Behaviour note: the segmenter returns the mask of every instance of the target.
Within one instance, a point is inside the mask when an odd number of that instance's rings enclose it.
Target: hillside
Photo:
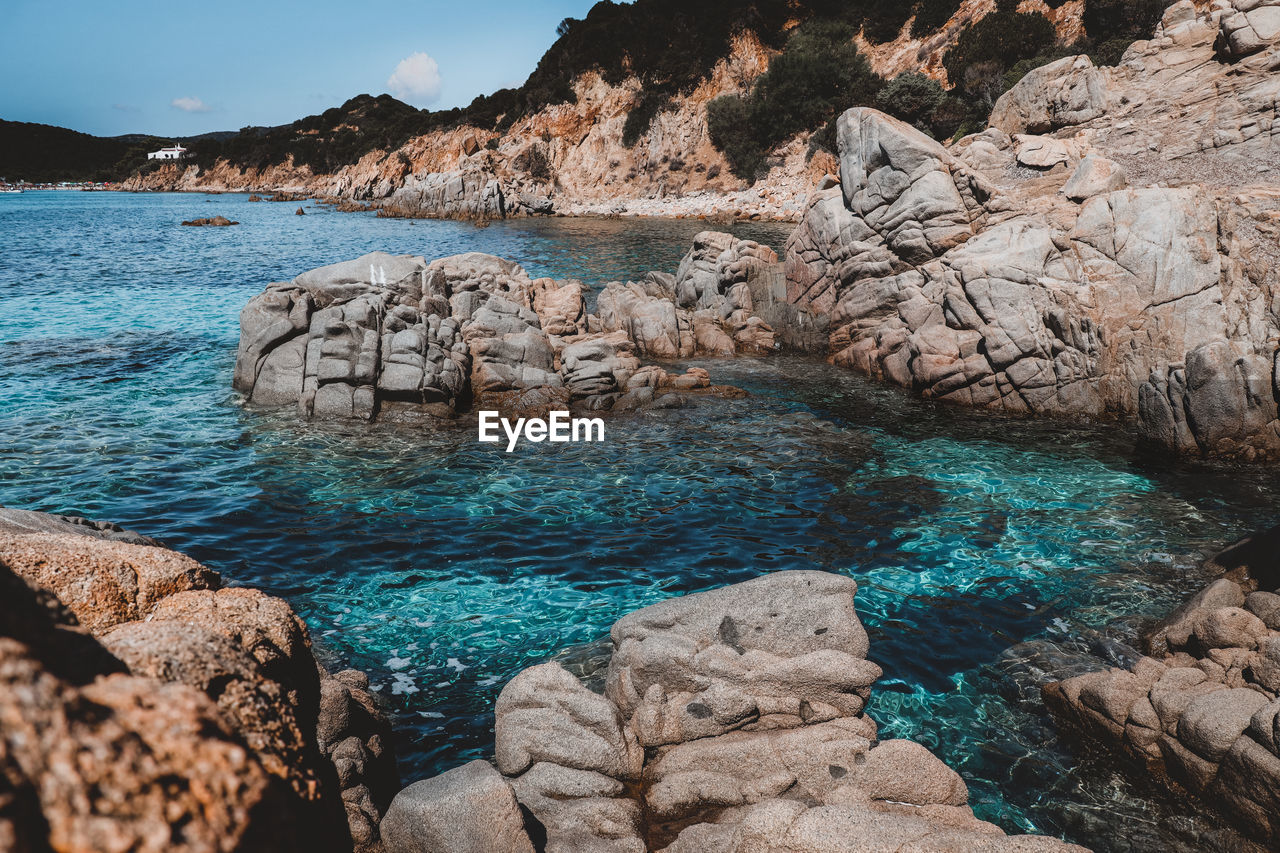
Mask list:
[[[793,216],[812,182],[832,168],[833,118],[849,106],[874,105],[942,139],[981,128],[996,98],[1028,70],[1063,55],[1088,51],[1102,64],[1114,61],[1131,40],[1152,31],[1162,4],[1111,0],[921,0],[917,2],[809,0],[715,0],[694,6],[666,0],[617,4],[603,0],[581,20],[565,19],[553,43],[523,85],[477,98],[465,108],[431,112],[416,109],[389,96],[358,96],[337,107],[278,128],[255,128],[193,145],[194,162],[181,167],[152,164],[134,174],[127,185],[136,189],[285,190],[371,202],[399,215],[470,215],[484,192],[503,198],[489,214],[553,208],[567,212],[683,212],[668,201],[702,192],[726,202],[725,213],[744,215],[767,207],[774,215]],[[703,200],[691,202],[688,212],[713,213]],[[445,188],[461,180],[461,202]]]

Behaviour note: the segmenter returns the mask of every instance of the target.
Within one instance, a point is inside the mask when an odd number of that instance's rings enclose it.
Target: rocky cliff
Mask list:
[[[1276,370],[1280,323],[1280,279],[1276,271],[1280,186],[1270,170],[1277,159],[1277,4],[1247,0],[1222,1],[1207,15],[1189,1],[1171,6],[1153,40],[1134,44],[1117,69],[1096,69],[1086,56],[1062,59],[1030,74],[996,103],[990,130],[944,147],[907,125],[870,109],[851,110],[839,122],[840,177],[819,185],[786,249],[787,300],[826,336],[816,347],[834,361],[927,397],[1018,414],[1129,418],[1149,439],[1177,452],[1264,458],[1280,457],[1280,379]]]
[[[548,106],[522,117],[501,131],[465,125],[418,136],[395,150],[375,150],[333,172],[321,173],[287,162],[263,168],[244,167],[224,160],[205,168],[169,164],[134,176],[119,186],[127,190],[291,192],[372,203],[394,215],[463,218],[487,218],[553,211],[570,215],[610,214],[798,219],[809,188],[836,165],[828,153],[811,151],[810,133],[801,133],[773,150],[768,171],[752,185],[733,175],[724,156],[713,146],[707,129],[707,104],[720,95],[745,93],[777,54],[748,29],[732,38],[728,52],[698,84],[670,99],[633,144],[623,140],[628,115],[645,103],[644,83],[634,76],[611,86],[598,72],[588,71],[572,82],[575,102]],[[878,43],[860,34],[856,41],[875,71],[886,77],[918,69],[946,84],[942,58],[964,31],[996,9],[996,0],[965,0],[938,30],[916,35],[909,17],[896,38]],[[1019,8],[1049,17],[1064,44],[1080,38],[1083,0],[1047,5],[1041,0],[1024,0]]]
[[[495,706],[495,765],[479,760],[407,787],[397,795],[381,825],[389,853],[531,853],[535,850],[695,853],[900,850],[937,851],[1084,851],[1047,837],[1009,836],[973,815],[963,779],[918,743],[877,738],[877,724],[864,710],[880,668],[866,659],[870,642],[854,608],[855,581],[823,572],[794,571],[768,575],[737,585],[669,600],[625,616],[611,627],[612,654],[601,689],[591,690],[556,662],[528,668],[506,684]]]
[[[364,674],[350,670],[331,675],[315,661],[306,627],[285,602],[252,589],[224,587],[217,573],[148,539],[110,524],[0,508],[0,849],[16,851],[373,851],[381,849],[377,826],[398,783],[387,720],[374,703]]]

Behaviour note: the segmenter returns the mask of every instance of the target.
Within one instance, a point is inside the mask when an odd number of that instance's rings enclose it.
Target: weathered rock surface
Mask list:
[[[1097,69],[1081,56],[1039,68],[1002,97],[989,130],[946,148],[902,123],[869,109],[853,109],[840,118],[841,180],[818,188],[786,250],[787,297],[814,327],[826,327],[825,340],[805,348],[825,352],[831,360],[927,397],[1014,413],[1088,418],[1115,417],[1133,422],[1142,437],[1177,453],[1280,459],[1280,379],[1276,372],[1280,333],[1274,221],[1280,217],[1280,189],[1255,184],[1268,174],[1248,164],[1276,161],[1275,110],[1280,78],[1257,56],[1222,63],[1213,52],[1218,19],[1201,17],[1189,2],[1169,10],[1156,40],[1134,44],[1119,69]],[[1182,175],[1147,187],[1152,175]]]
[[[1043,699],[1059,723],[1073,732],[1137,758],[1152,777],[1172,788],[1190,791],[1252,837],[1272,847],[1280,843],[1280,674],[1280,633],[1265,622],[1274,615],[1273,592],[1256,589],[1262,582],[1274,587],[1280,567],[1280,527],[1246,540],[1209,562],[1232,573],[1212,583],[1160,623],[1145,638],[1148,654],[1128,669],[1105,669],[1046,684]]]
[[[534,848],[526,833],[519,806],[509,784],[489,763],[477,760],[433,778],[413,783],[398,793],[382,822],[382,833],[387,850],[423,853],[533,853]]]
[[[331,677],[315,661],[305,626],[284,602],[251,589],[222,589],[220,576],[194,561],[113,525],[0,509],[0,762],[8,787],[0,798],[0,841],[17,849],[98,850],[378,850],[377,824],[397,785],[386,718],[374,705],[362,675],[349,671]]]
[[[1082,850],[1052,838],[1010,837],[972,815],[964,780],[920,745],[902,740],[877,741],[877,724],[862,711],[879,668],[865,660],[869,641],[854,608],[855,581],[822,572],[795,571],[768,575],[738,585],[668,600],[620,619],[611,630],[613,649],[603,696],[590,691],[558,663],[541,664],[521,673],[503,689],[494,712],[497,771],[478,761],[404,789],[382,825],[389,853],[424,850],[539,849],[558,851],[729,853],[733,851],[865,851]],[[443,838],[445,826],[452,831],[434,847],[421,845],[424,838]],[[527,811],[520,826],[512,803]]]
[[[675,277],[653,272],[640,282],[610,283],[598,298],[599,323],[605,331],[624,330],[642,355],[662,359],[686,358],[697,355],[730,356],[742,353],[767,354],[778,348],[772,328],[754,312],[754,294],[768,285],[763,282],[777,263],[774,251],[753,241],[737,240],[727,233],[706,231],[696,235],[692,249],[682,261]]]
[[[600,316],[586,313],[584,285],[575,280],[532,279],[517,263],[476,252],[435,260],[377,253],[304,273],[290,283],[272,284],[243,309],[234,385],[253,404],[296,407],[306,417],[372,419],[382,415],[447,419],[478,408],[545,416],[547,410],[626,411],[650,407],[663,395],[707,388],[714,393],[734,393],[732,389],[710,388],[709,376],[698,368],[676,377],[656,366],[642,366],[639,355],[663,358],[773,351],[776,347],[770,327],[753,312],[753,287],[768,302],[776,285],[776,256],[766,247],[716,232],[703,232],[682,264],[679,278],[651,272],[642,284],[609,284],[600,297]]]
[[[382,203],[379,215],[479,220],[504,218],[508,213],[507,197],[498,180],[493,175],[475,169],[411,176]]]

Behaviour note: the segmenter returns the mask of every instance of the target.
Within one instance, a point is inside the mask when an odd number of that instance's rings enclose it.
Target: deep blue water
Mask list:
[[[1032,638],[1077,643],[1123,633],[1133,614],[1170,607],[1201,581],[1197,567],[1204,554],[1273,520],[1280,484],[1276,470],[1172,462],[1143,455],[1123,427],[1013,421],[921,403],[815,361],[793,358],[703,363],[719,381],[745,386],[753,396],[609,422],[606,444],[526,445],[510,456],[463,430],[314,424],[241,408],[229,387],[241,306],[267,283],[375,249],[436,257],[474,249],[512,257],[536,274],[578,277],[592,285],[677,266],[699,222],[549,220],[472,225],[377,218],[286,204],[247,204],[244,197],[63,192],[0,197],[0,504],[114,520],[159,538],[220,570],[233,583],[257,585],[287,598],[307,620],[329,664],[365,668],[398,717],[402,774],[409,781],[491,752],[491,703],[515,672],[571,646],[598,641],[619,615],[662,598],[788,568],[817,568],[854,575],[875,659],[887,671],[871,706],[885,734],[919,738],[967,777],[977,813],[1011,830],[1052,832],[1107,850],[1213,849],[1211,824],[1129,783],[1110,762],[1071,757],[1032,702],[1015,704],[996,664],[1005,648]],[[243,223],[226,229],[180,228],[179,220],[222,213]],[[785,229],[757,224],[732,229],[781,248]]]

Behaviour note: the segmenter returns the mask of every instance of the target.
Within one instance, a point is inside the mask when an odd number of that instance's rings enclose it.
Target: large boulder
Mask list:
[[[622,617],[611,629],[613,646],[604,695],[595,694],[556,662],[535,666],[519,674],[503,689],[495,709],[495,746],[498,768],[507,775],[535,846],[551,853],[644,853],[649,850],[726,853],[756,850],[849,852],[907,849],[921,851],[1082,850],[1052,839],[1007,837],[996,827],[977,819],[967,805],[968,791],[960,776],[918,744],[898,739],[877,743],[877,724],[862,712],[871,684],[881,670],[865,660],[869,641],[853,606],[856,583],[847,578],[816,571],[791,571],[669,600]],[[487,764],[475,763],[405,789],[382,824],[389,852],[481,849],[523,849],[506,792]],[[517,836],[511,848],[495,846],[494,831]]]
[[[272,284],[244,308],[233,384],[249,403],[265,406],[296,406],[305,417],[372,420],[380,416],[436,423],[464,412],[495,409],[507,415],[546,417],[550,410],[608,411],[633,389],[641,355],[669,358],[693,355],[772,351],[776,346],[770,327],[751,312],[751,285],[758,270],[777,270],[776,256],[768,248],[720,234],[730,242],[708,262],[698,244],[691,253],[711,266],[713,283],[693,309],[676,308],[672,276],[650,273],[651,288],[612,283],[599,298],[600,317],[587,314],[583,286],[576,280],[532,279],[518,263],[474,252],[434,260],[377,253],[303,273],[290,283]],[[653,402],[652,395],[644,402],[632,397],[624,409]]]
[[[466,168],[458,170],[411,175],[405,178],[404,183],[380,203],[380,215],[400,217],[477,220],[502,219],[515,209],[508,200],[509,193],[492,174],[476,168]]]
[[[1086,55],[1063,58],[1031,71],[999,98],[991,113],[990,125],[1009,134],[1043,134],[1059,128],[1081,124],[1097,118],[1107,111],[1109,96],[1106,79]]]
[[[510,785],[489,763],[476,760],[433,778],[413,783],[396,795],[381,824],[381,832],[387,853],[513,853],[533,853],[534,848],[525,830],[519,807]]]
[[[1280,41],[1280,0],[1219,0],[1214,5],[1221,11],[1219,46],[1228,57],[1238,58],[1259,52]]]
[[[791,572],[769,575],[733,586],[665,601],[622,618],[610,630],[616,650],[610,667],[607,692],[646,747],[675,743],[741,729],[788,727],[860,714],[881,668],[865,660],[869,641],[852,604],[857,585],[850,579],[818,572]]]
[[[778,267],[776,254],[766,246],[722,232],[704,231],[695,236],[693,246],[682,260],[674,277],[650,271],[640,282],[609,283],[597,299],[600,324],[605,331],[623,331],[634,342],[640,355],[656,358],[671,359],[702,355],[725,357],[741,354],[768,354],[780,347],[772,327],[756,313],[756,296],[768,288],[768,280]]]

